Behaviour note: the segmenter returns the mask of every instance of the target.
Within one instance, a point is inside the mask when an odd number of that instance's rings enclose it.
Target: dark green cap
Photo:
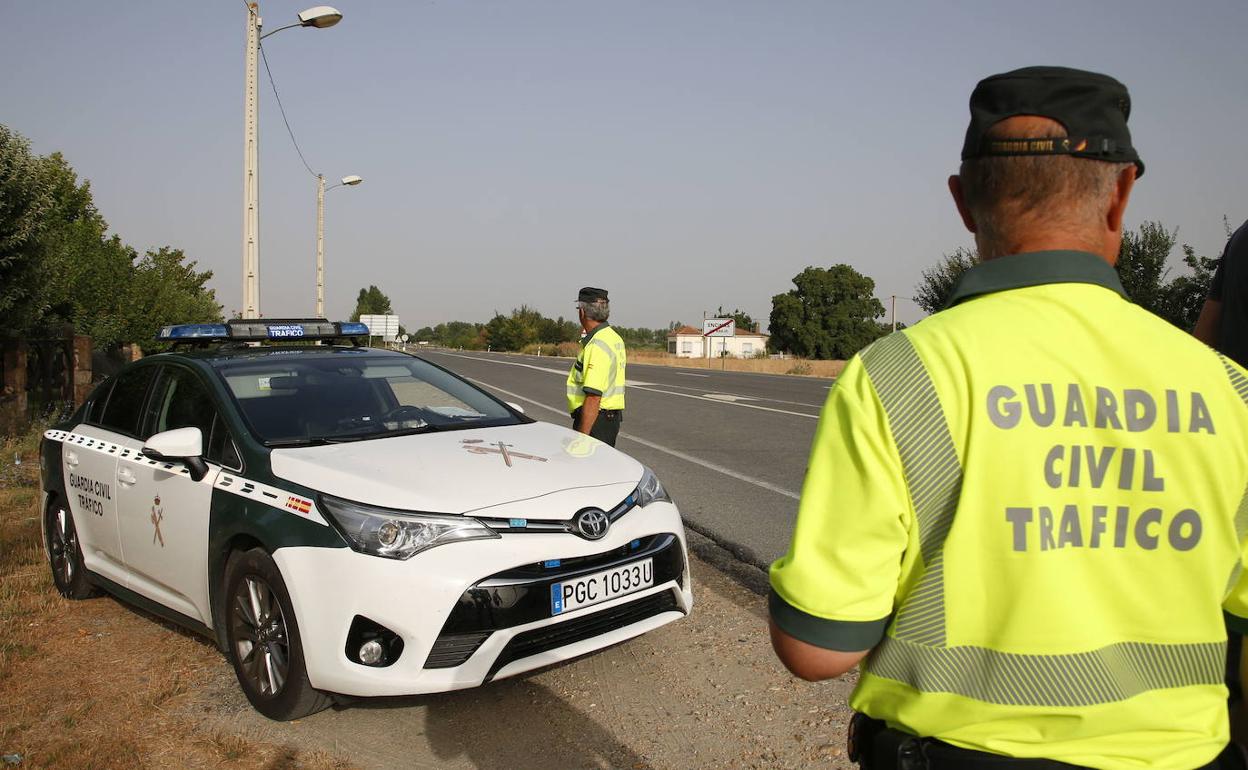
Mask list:
[[[1099,73],[1060,67],[1029,67],[989,77],[979,82],[970,98],[971,119],[961,156],[963,160],[988,156],[1069,154],[1073,156],[1111,162],[1131,162],[1137,166],[1137,176],[1143,176],[1144,166],[1132,144],[1127,122],[1131,105],[1127,87],[1113,78]],[[1021,115],[1041,116],[1057,121],[1066,128],[1068,138],[988,137],[988,129],[1005,119]]]
[[[604,289],[592,287],[583,287],[579,292],[578,297],[578,301],[582,302],[593,303],[597,301],[608,301],[608,292]]]

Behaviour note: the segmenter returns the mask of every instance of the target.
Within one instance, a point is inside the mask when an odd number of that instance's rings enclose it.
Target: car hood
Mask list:
[[[569,519],[581,508],[592,506],[609,509],[625,498],[640,481],[644,469],[636,460],[595,439],[549,423],[538,422],[519,425],[412,435],[310,447],[273,449],[270,464],[275,476],[331,495],[362,503],[404,510],[543,519]]]

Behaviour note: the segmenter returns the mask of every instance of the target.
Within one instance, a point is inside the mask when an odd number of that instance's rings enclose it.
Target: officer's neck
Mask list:
[[[585,334],[589,334],[595,329],[603,324],[604,322],[586,318],[582,323],[582,327]]]
[[[1002,239],[996,244],[978,244],[980,257],[985,261],[1002,256],[1034,252],[1066,250],[1087,252],[1099,256],[1112,266],[1116,265],[1121,237],[1120,233],[1106,234],[1107,237],[1097,239],[1095,234],[1083,235],[1065,232],[1057,233],[1051,232],[1021,233]]]

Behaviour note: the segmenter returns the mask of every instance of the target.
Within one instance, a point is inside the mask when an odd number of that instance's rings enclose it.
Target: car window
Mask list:
[[[267,444],[366,439],[399,433],[517,424],[524,421],[487,394],[442,369],[415,358],[373,355],[345,351],[335,354],[253,358],[214,362],[253,430]]]
[[[129,435],[138,436],[140,419],[146,394],[157,370],[156,366],[141,366],[122,372],[118,377],[107,400],[100,423],[105,428]]]
[[[200,429],[205,445],[210,438],[216,411],[207,389],[192,371],[173,366],[165,366],[149,410],[153,415],[150,432],[153,434],[186,427],[195,427]]]
[[[100,424],[102,420],[104,409],[111,391],[116,380],[111,378],[96,387],[91,396],[91,402],[89,410],[86,417],[86,422],[94,424]]]
[[[242,470],[242,463],[235,444],[227,426],[218,413],[214,419],[211,437],[208,443],[207,460],[235,470]]]

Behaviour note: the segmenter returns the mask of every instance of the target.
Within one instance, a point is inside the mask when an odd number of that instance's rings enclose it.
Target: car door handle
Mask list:
[[[76,467],[80,463],[77,453],[71,451],[66,453],[65,460],[66,464],[72,467]]]
[[[123,468],[118,471],[117,476],[118,480],[122,485],[129,486],[134,484],[137,482],[137,478],[131,470]]]

